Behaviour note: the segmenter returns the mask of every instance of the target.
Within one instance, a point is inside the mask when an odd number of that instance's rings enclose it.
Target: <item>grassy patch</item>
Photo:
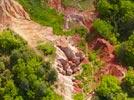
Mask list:
[[[54,63],[56,54],[56,48],[55,48],[53,43],[48,41],[49,42],[42,42],[38,44],[37,48],[44,57],[46,59],[43,59],[47,62]]]
[[[51,42],[46,42],[48,43],[40,43],[37,48],[43,52],[45,56],[46,55],[54,55],[56,51],[55,47],[54,46]]]
[[[74,95],[73,98],[75,100],[84,100],[84,97],[82,93],[78,93]]]
[[[127,98],[127,100],[134,100],[134,98]]]
[[[86,52],[86,48],[85,50],[86,46],[86,42],[82,39],[78,44],[78,46],[85,54]]]
[[[91,92],[94,88],[96,84],[94,79],[94,75],[99,68],[103,66],[104,63],[98,58],[97,57],[97,53],[95,52],[91,52],[89,53],[89,57],[90,63],[88,64],[83,64],[82,67],[82,72],[80,74],[76,76],[76,79],[81,80],[81,84],[79,85],[83,90],[83,95],[85,99],[86,97],[86,95]]]
[[[86,31],[80,27],[79,29],[79,27],[70,29],[71,30],[63,30],[64,28],[64,18],[63,14],[60,14],[53,9],[50,8],[45,0],[44,1],[42,0],[18,0],[18,1],[24,8],[29,14],[31,18],[31,19],[40,24],[44,26],[48,26],[53,28],[55,34],[58,35],[73,35],[77,32],[79,31],[80,34],[84,34],[82,32]]]
[[[90,92],[91,87],[89,85],[91,84],[89,84],[91,80],[92,82],[93,77],[92,76],[93,71],[92,73],[93,69],[92,66],[89,64],[84,64],[83,66],[82,64],[82,69],[83,69],[81,74],[77,76],[76,75],[76,79],[81,80],[82,81],[80,85],[80,86],[83,90],[83,91],[85,94]]]
[[[42,25],[49,26],[53,27],[55,33],[57,34],[61,34],[63,31],[62,32],[63,27],[62,26],[64,21],[63,17],[64,16],[59,14],[53,9],[51,9],[47,6],[46,1],[40,0],[18,0],[18,1],[25,9],[30,15],[31,19],[41,24]]]

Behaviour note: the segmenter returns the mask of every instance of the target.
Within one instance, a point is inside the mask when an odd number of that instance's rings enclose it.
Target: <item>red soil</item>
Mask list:
[[[100,80],[101,76],[110,74],[117,77],[119,80],[123,79],[125,75],[126,70],[125,67],[124,67],[118,63],[117,59],[114,53],[114,46],[112,45],[107,41],[101,38],[98,38],[94,40],[91,44],[92,44],[91,48],[93,49],[91,50],[95,50],[99,49],[100,51],[100,52],[99,56],[102,61],[105,62],[105,66],[102,67],[95,75],[95,79],[96,81]]]
[[[65,30],[67,27],[67,30],[69,25],[67,25],[69,21],[76,21],[83,25],[84,27],[85,25],[85,29],[86,28],[90,31],[91,26],[92,28],[92,23],[94,19],[98,16],[98,13],[95,11],[81,11],[78,9],[71,7],[64,7],[61,2],[61,0],[50,0],[49,3],[50,7],[51,7],[57,10],[58,11],[62,12],[64,15],[65,23],[65,27],[66,25]]]
[[[98,55],[103,62],[105,62],[105,65],[101,68],[100,69],[95,75],[95,79],[97,83],[101,78],[103,75],[107,75],[110,74],[116,76],[120,81],[125,75],[126,69],[119,64],[114,53],[114,46],[109,43],[109,42],[104,39],[96,37],[97,38],[93,40],[89,45],[89,49],[93,50],[100,49],[100,54]],[[49,5],[53,8],[63,13],[65,17],[64,16],[65,20],[65,26],[69,27],[68,23],[70,20],[71,18],[71,22],[73,20],[78,22],[84,26],[90,31],[94,31],[93,27],[92,29],[92,24],[95,18],[96,19],[99,15],[99,13],[95,11],[81,11],[75,8],[71,7],[66,7],[66,8],[61,4],[61,0],[50,0]],[[74,92],[82,92],[82,91],[78,85],[79,84],[75,84],[78,82],[74,82]],[[79,39],[80,38],[76,37],[76,41],[79,41]]]

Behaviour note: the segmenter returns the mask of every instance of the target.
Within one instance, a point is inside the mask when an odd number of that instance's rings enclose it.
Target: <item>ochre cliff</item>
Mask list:
[[[1,29],[3,27],[5,27],[10,24],[13,18],[21,19],[25,19],[30,20],[30,17],[29,16],[22,7],[21,5],[20,5],[16,2],[12,0],[1,0],[0,3],[0,25]]]

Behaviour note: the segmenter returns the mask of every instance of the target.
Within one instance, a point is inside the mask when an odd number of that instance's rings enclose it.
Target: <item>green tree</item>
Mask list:
[[[5,32],[0,32],[0,46],[1,50],[0,48],[0,53],[8,54],[11,53],[12,50],[22,47],[25,43],[26,42],[22,41],[22,39],[15,35],[10,31],[3,31]]]
[[[132,71],[128,71],[128,72],[124,80],[123,81],[122,85],[124,90],[128,93],[129,96],[134,97],[134,72]]]
[[[116,77],[112,76],[108,75],[110,76],[104,76],[102,79],[100,84],[96,90],[97,95],[98,95],[101,100],[118,100],[120,99],[115,99],[118,98],[122,98],[120,100],[126,100],[126,96],[125,98],[120,96],[122,92],[118,79]]]
[[[129,38],[129,40],[123,43],[117,47],[117,53],[116,53],[118,57],[121,61],[123,63],[129,66],[134,66],[134,34],[132,34]]]
[[[18,98],[18,99],[18,100],[21,100],[23,99],[20,99],[18,97],[19,97],[21,96],[18,96],[18,91],[17,87],[15,85],[13,80],[9,80],[9,82],[8,80],[4,88],[4,92],[3,96],[4,100],[17,100],[17,99],[16,98]]]
[[[52,69],[51,64],[48,62],[43,62],[42,58],[36,55],[36,53],[27,46],[25,41],[24,41],[18,36],[13,34],[13,32],[9,31],[2,31],[4,32],[0,32],[0,48],[1,46],[0,53],[0,100],[42,100],[44,97],[48,99],[44,99],[47,100],[60,100],[61,97],[55,93],[51,87],[52,83],[51,85],[50,82],[53,83],[57,78],[56,72]]]
[[[107,1],[109,0],[98,0],[97,7],[98,10],[101,15],[101,16],[105,17],[109,17],[111,14],[112,5]]]
[[[134,29],[134,2],[133,0],[98,0],[97,4],[97,8],[100,14],[100,18],[108,22],[112,25],[114,29],[114,33],[119,34],[120,34],[120,36],[123,40],[125,39],[132,34],[132,32]]]

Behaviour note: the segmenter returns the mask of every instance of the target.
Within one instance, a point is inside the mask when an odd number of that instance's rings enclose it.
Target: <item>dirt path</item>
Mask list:
[[[14,20],[10,26],[10,30],[11,29],[19,35],[28,42],[29,46],[30,46],[34,49],[36,50],[36,45],[37,47],[38,42],[43,41],[48,41],[48,40],[53,42],[54,43],[60,39],[58,38],[62,38],[63,37],[59,37],[54,35],[53,34],[52,28],[48,27],[44,27],[32,21],[24,20],[14,19]],[[72,76],[66,76],[59,73],[58,77],[59,81],[58,79],[58,84],[62,84],[63,87],[59,87],[62,88],[58,90],[59,93],[63,95],[64,99],[65,100],[72,100],[72,95],[73,87]],[[56,63],[54,66],[57,67]]]

